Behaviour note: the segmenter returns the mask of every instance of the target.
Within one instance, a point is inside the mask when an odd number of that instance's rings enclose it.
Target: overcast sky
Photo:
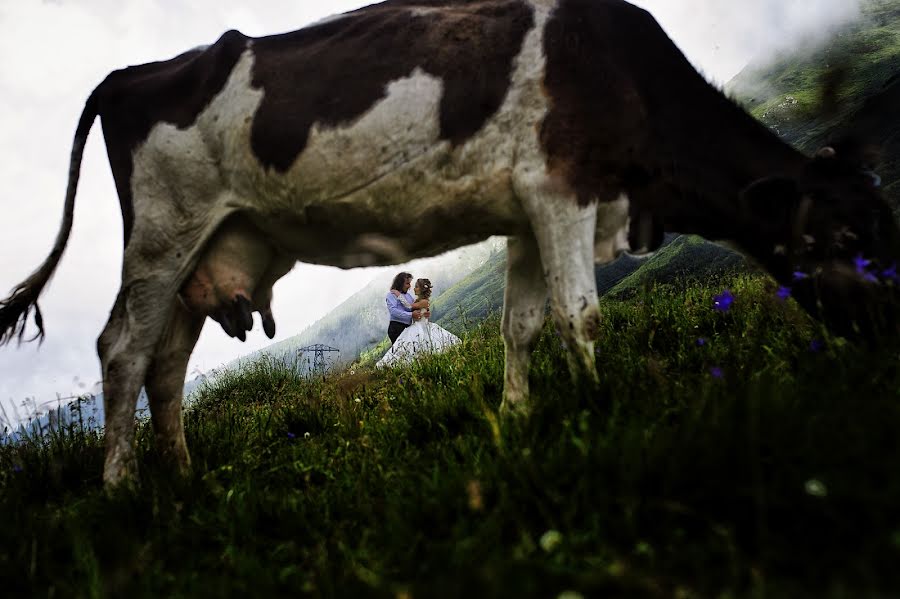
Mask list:
[[[0,297],[29,274],[46,257],[60,223],[72,136],[86,97],[108,72],[124,66],[168,58],[195,46],[211,43],[231,27],[253,36],[289,31],[324,17],[370,3],[351,0],[309,1],[192,0],[188,2],[113,0],[0,0],[0,277]],[[7,408],[33,397],[38,403],[90,389],[101,378],[94,343],[108,316],[118,286],[122,252],[122,223],[98,123],[94,126],[83,161],[72,234],[64,258],[40,301],[47,331],[45,343],[0,348],[0,404]],[[751,59],[820,32],[857,14],[857,0],[642,0],[637,3],[652,11],[696,66],[711,80],[724,83]],[[394,269],[341,271],[333,268],[299,265],[275,286],[273,308],[278,329],[275,341],[297,334],[375,276],[384,276],[387,285]],[[189,365],[189,371],[204,371],[271,343],[261,332],[258,321],[246,344],[227,337],[216,323],[208,321]]]

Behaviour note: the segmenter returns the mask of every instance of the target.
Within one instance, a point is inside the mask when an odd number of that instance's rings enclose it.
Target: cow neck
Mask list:
[[[694,111],[699,118],[692,129],[703,133],[699,136],[680,135],[659,168],[667,192],[663,209],[668,230],[698,234],[709,239],[732,241],[767,267],[772,265],[772,247],[789,242],[766,233],[759,222],[754,221],[741,205],[741,192],[754,182],[773,176],[783,176],[800,180],[806,160],[803,154],[784,142],[731,101],[717,92],[710,110]]]

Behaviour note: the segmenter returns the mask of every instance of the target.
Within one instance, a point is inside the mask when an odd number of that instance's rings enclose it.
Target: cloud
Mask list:
[[[861,0],[757,0],[750,2],[711,0],[635,0],[635,3],[650,11],[693,63],[712,80],[723,83],[732,77],[751,60],[764,58],[779,52],[823,39],[837,27],[859,16]]]

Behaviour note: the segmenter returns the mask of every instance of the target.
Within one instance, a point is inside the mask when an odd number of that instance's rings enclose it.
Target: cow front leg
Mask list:
[[[122,287],[118,295],[109,320],[97,343],[103,377],[106,452],[103,476],[106,487],[110,488],[134,479],[137,470],[134,449],[135,409],[138,395],[143,384],[158,342],[166,325],[175,295],[174,290],[160,281],[139,280]]]
[[[184,434],[182,410],[184,383],[188,362],[204,324],[205,317],[191,313],[178,298],[174,303],[168,327],[158,346],[146,378],[146,383],[156,448],[163,462],[172,465],[181,475],[188,475],[190,468],[190,458]]]
[[[567,360],[573,380],[576,384],[585,383],[595,388],[599,383],[595,362],[594,341],[599,331],[599,312],[594,265],[594,244],[597,219],[597,206],[595,201],[581,206],[573,193],[566,193],[560,184],[539,175],[532,178],[526,176],[519,180],[521,196],[538,244],[545,280],[550,293],[552,315],[561,336],[567,347]]]
[[[542,270],[537,243],[532,235],[527,234],[517,237],[510,237],[507,243],[508,253],[504,307],[501,326],[505,344],[505,367],[503,397],[501,408],[502,414],[525,415],[528,411],[529,381],[528,377],[531,353],[539,334],[544,318],[544,309],[547,298],[547,289]]]

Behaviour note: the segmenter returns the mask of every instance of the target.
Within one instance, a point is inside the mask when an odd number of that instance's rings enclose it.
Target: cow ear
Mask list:
[[[813,156],[813,163],[826,164],[832,164],[836,161],[855,168],[871,169],[881,163],[883,152],[880,145],[851,137],[833,141],[829,144],[818,149]]]
[[[815,153],[814,157],[818,159],[828,159],[835,158],[837,154],[836,150],[831,146],[824,146]]]
[[[786,177],[770,177],[754,182],[741,193],[740,202],[743,214],[754,222],[761,224],[768,229],[773,230],[782,228],[789,223],[792,216],[800,203],[801,195],[797,182],[793,179]]]

